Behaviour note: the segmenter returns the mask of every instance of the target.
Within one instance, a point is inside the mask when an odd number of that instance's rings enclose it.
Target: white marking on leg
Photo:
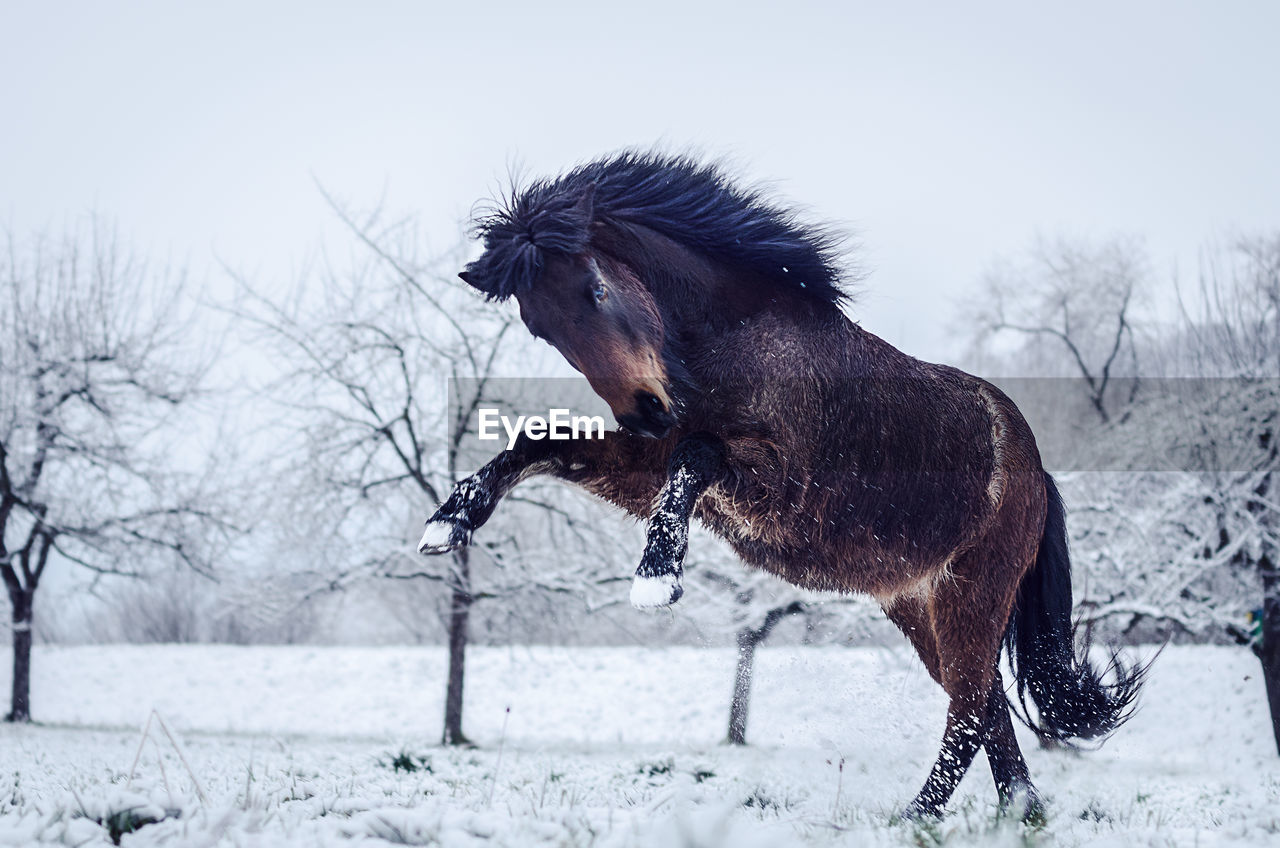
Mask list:
[[[630,593],[631,604],[638,609],[649,609],[669,606],[676,601],[682,592],[678,574],[666,574],[649,577],[636,575]]]
[[[419,553],[434,553],[446,551],[450,548],[450,539],[455,525],[451,522],[443,521],[429,521],[426,525],[425,531],[418,546]]]

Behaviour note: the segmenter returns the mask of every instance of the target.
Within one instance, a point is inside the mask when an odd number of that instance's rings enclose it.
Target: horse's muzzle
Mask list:
[[[646,392],[636,392],[637,407],[635,412],[617,416],[618,423],[627,430],[642,436],[658,439],[665,438],[677,422],[676,416],[670,412],[658,397]]]

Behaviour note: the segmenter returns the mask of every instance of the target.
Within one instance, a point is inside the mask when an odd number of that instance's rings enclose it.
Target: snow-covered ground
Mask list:
[[[1044,831],[997,819],[989,771],[980,756],[940,824],[890,824],[891,814],[913,797],[936,753],[945,707],[943,695],[905,650],[824,648],[764,649],[760,654],[746,750],[723,747],[733,656],[727,649],[474,648],[468,665],[466,727],[477,749],[438,748],[445,657],[440,649],[180,646],[38,648],[32,708],[41,725],[0,728],[0,844],[110,845],[113,825],[122,845],[708,846],[1017,844],[1090,845],[1280,844],[1280,771],[1255,658],[1240,649],[1171,647],[1157,661],[1138,716],[1097,753],[1045,751],[1023,736],[1034,779],[1053,806]],[[154,707],[180,739],[186,763],[154,724],[132,782],[128,779],[146,719]]]

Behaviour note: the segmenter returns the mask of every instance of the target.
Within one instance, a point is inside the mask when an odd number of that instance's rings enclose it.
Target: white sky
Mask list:
[[[0,0],[0,221],[20,231],[53,226],[93,208],[114,218],[147,252],[182,257],[217,283],[212,257],[284,282],[333,224],[313,183],[314,178],[354,204],[374,204],[383,193],[394,210],[418,213],[443,248],[455,238],[458,221],[518,163],[528,174],[545,174],[626,145],[664,142],[727,155],[821,217],[857,228],[871,275],[859,314],[867,327],[919,356],[943,358],[952,344],[942,333],[955,303],[994,256],[1024,247],[1035,234],[1142,233],[1165,278],[1176,260],[1189,272],[1206,237],[1280,226],[1280,50],[1280,2],[1005,3],[508,3],[15,3]]]

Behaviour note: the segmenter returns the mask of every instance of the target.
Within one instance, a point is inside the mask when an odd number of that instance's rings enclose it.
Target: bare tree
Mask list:
[[[314,528],[311,541],[318,557],[311,596],[375,579],[436,585],[446,592],[445,626],[449,655],[442,742],[447,745],[468,744],[462,723],[466,649],[472,606],[479,601],[545,594],[578,596],[609,578],[591,576],[607,564],[598,554],[599,538],[587,542],[588,514],[539,493],[547,489],[534,484],[511,499],[513,507],[485,528],[484,537],[446,557],[424,560],[413,551],[421,521],[468,472],[465,443],[481,403],[494,402],[493,387],[504,357],[520,361],[522,336],[514,331],[518,317],[487,305],[454,278],[460,256],[419,258],[419,237],[408,221],[385,222],[379,210],[359,217],[325,195],[356,243],[349,266],[327,261],[300,290],[313,292],[312,302],[271,299],[240,277],[241,293],[234,311],[268,343],[282,372],[268,390],[273,401],[288,408],[299,434],[300,484],[307,495],[294,502],[302,521]],[[484,568],[485,580],[477,580],[476,567]]]
[[[1229,249],[1210,249],[1205,252],[1195,289],[1189,296],[1178,288],[1182,319],[1175,345],[1174,373],[1181,375],[1185,370],[1198,375],[1235,376],[1252,378],[1280,376],[1280,233],[1239,238]]]
[[[794,600],[784,605],[770,607],[756,624],[743,626],[737,633],[737,658],[735,670],[733,695],[731,701],[727,738],[728,744],[746,745],[746,731],[756,648],[769,637],[776,625],[788,616],[806,613],[809,607],[804,601]]]
[[[1231,419],[1235,427],[1197,453],[1195,470],[1204,472],[1216,483],[1217,496],[1204,499],[1215,508],[1216,544],[1206,547],[1206,553],[1254,576],[1261,597],[1257,634],[1235,633],[1240,641],[1250,645],[1262,664],[1276,744],[1280,753],[1280,497],[1280,388],[1275,384],[1280,377],[1280,232],[1238,239],[1230,251],[1211,255],[1199,278],[1198,317],[1184,306],[1185,337],[1203,370],[1233,379],[1225,384],[1232,393],[1227,403],[1238,407]],[[1236,460],[1226,465],[1219,460],[1224,451]]]
[[[1097,245],[1060,239],[1052,242],[1040,240],[1022,261],[994,266],[984,277],[977,307],[967,310],[965,331],[981,345],[1000,335],[1020,336],[1029,342],[1047,344],[1049,361],[1067,359],[1068,373],[1083,380],[1091,406],[1103,423],[1111,419],[1116,402],[1107,395],[1123,369],[1132,377],[1125,402],[1131,401],[1137,390],[1138,350],[1135,340],[1135,311],[1146,287],[1147,261],[1138,243],[1130,239],[1115,238]],[[1045,348],[1028,352],[1044,357]]]
[[[736,646],[736,661],[726,740],[729,744],[745,745],[756,652],[780,623],[792,616],[803,616],[811,630],[815,619],[826,618],[827,630],[844,631],[859,626],[877,615],[875,604],[864,598],[812,592],[797,588],[765,572],[745,567],[722,541],[699,530],[688,561],[688,576],[691,591],[685,597],[690,611],[704,629],[731,633]]]
[[[230,574],[221,567],[217,584],[189,569],[163,572],[143,581],[117,581],[94,592],[93,602],[79,610],[78,637],[98,642],[145,644],[209,643],[224,644],[296,644],[314,637],[320,617],[316,604],[294,605],[283,616],[262,596],[260,580],[242,556],[235,556],[235,573]]]
[[[1200,379],[1167,381],[1166,388],[1137,406],[1128,424],[1103,429],[1094,441],[1117,457],[1133,456],[1140,467],[1111,475],[1089,475],[1071,484],[1084,504],[1075,513],[1074,534],[1087,559],[1096,599],[1086,609],[1092,621],[1124,621],[1127,628],[1149,620],[1198,638],[1226,636],[1251,647],[1261,660],[1278,750],[1280,741],[1280,508],[1277,484],[1280,476],[1280,361],[1276,353],[1280,330],[1280,236],[1242,239],[1230,252],[1210,255],[1193,301],[1183,303],[1183,321],[1163,347],[1176,352],[1176,374],[1191,369]]]
[[[208,573],[210,531],[228,529],[209,498],[209,479],[197,468],[179,468],[172,457],[183,447],[175,418],[194,396],[205,370],[204,357],[188,343],[193,326],[181,274],[154,272],[119,244],[114,234],[97,222],[57,239],[38,237],[25,241],[8,232],[0,305],[0,567],[12,610],[14,668],[9,721],[29,721],[31,645],[35,595],[50,562],[74,563],[100,575],[142,575],[162,558]]]

